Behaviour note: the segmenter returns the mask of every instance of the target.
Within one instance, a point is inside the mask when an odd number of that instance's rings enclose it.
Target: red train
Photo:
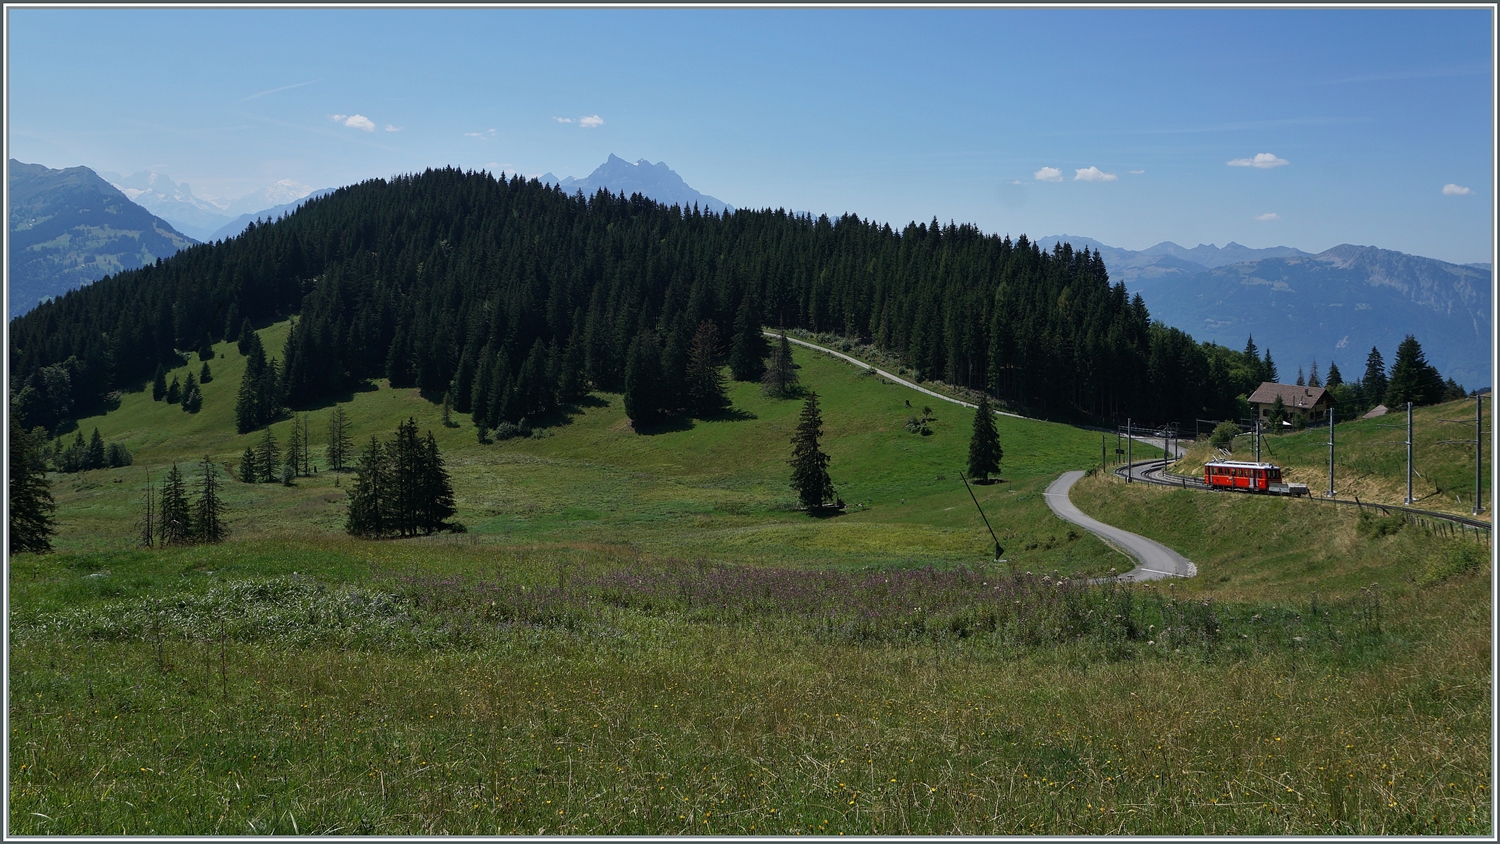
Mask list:
[[[1213,461],[1205,464],[1204,483],[1211,489],[1232,490],[1285,495],[1304,495],[1309,492],[1305,484],[1283,482],[1280,468],[1273,464],[1241,461]]]

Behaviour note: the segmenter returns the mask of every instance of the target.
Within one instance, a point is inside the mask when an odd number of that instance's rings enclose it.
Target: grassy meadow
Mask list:
[[[480,445],[467,418],[453,430],[413,391],[380,388],[346,397],[356,441],[389,434],[409,414],[440,439],[467,532],[404,541],[362,542],[342,535],[345,477],[323,472],[287,486],[226,483],[232,540],[217,546],[138,550],[130,540],[145,472],[203,457],[231,466],[261,434],[233,435],[232,404],[243,360],[224,345],[197,416],[132,393],[111,414],[79,423],[131,448],[135,466],[53,478],[58,507],[57,553],[9,561],[11,834],[1288,834],[1492,834],[1489,546],[1314,502],[1197,494],[1089,477],[1073,497],[1090,514],[1173,545],[1199,565],[1196,579],[1127,587],[1088,582],[1125,558],[1049,515],[1040,492],[1062,471],[1097,464],[1100,435],[1054,424],[1000,417],[1005,482],[975,487],[1012,565],[989,564],[989,539],[957,474],[966,453],[971,412],[935,403],[932,437],[904,431],[923,397],[818,354],[796,350],[802,382],[821,396],[831,473],[849,510],[820,520],[795,511],[785,461],[800,402],[766,400],[750,385],[733,386],[734,416],[637,434],[607,393],[535,438]],[[314,446],[321,448],[329,407],[311,411]],[[280,349],[284,325],[262,331],[267,349]]]

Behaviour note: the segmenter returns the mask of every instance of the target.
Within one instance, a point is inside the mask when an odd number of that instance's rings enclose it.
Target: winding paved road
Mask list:
[[[1116,578],[1123,583],[1174,577],[1194,577],[1197,572],[1195,564],[1168,547],[1149,539],[1100,522],[1085,515],[1072,504],[1068,494],[1072,486],[1086,474],[1082,470],[1065,473],[1050,485],[1043,496],[1054,514],[1099,536],[1107,543],[1138,561],[1136,567]],[[935,398],[970,408],[976,406],[930,390],[843,353],[788,336],[789,342],[831,355],[876,373],[894,382]],[[1140,436],[1131,439],[1149,443],[1165,450],[1167,444],[1159,438]],[[1138,462],[1130,467],[1132,473],[1146,469],[1146,462]],[[1028,418],[1016,414],[996,410],[995,414],[1019,418]],[[763,331],[766,336],[777,337],[777,332]],[[1173,445],[1178,456],[1182,451],[1180,445]],[[1149,461],[1153,466],[1164,461]]]
[[[1085,471],[1071,471],[1065,473],[1050,485],[1044,495],[1047,504],[1054,514],[1097,535],[1107,543],[1139,561],[1135,568],[1117,577],[1120,582],[1131,582],[1176,577],[1194,577],[1197,573],[1196,566],[1177,552],[1155,541],[1100,522],[1082,513],[1070,500],[1069,493],[1072,486],[1085,475]]]

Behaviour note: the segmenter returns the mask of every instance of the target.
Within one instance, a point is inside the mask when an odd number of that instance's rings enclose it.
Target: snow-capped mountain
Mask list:
[[[98,173],[133,201],[171,224],[180,231],[200,241],[211,241],[217,232],[241,216],[250,215],[301,200],[314,192],[311,187],[290,179],[283,179],[267,187],[231,200],[213,199],[195,196],[189,184],[175,182],[167,175],[154,170],[138,172],[128,176],[105,172]]]

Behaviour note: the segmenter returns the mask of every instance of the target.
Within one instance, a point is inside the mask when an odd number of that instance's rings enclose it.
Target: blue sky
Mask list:
[[[583,177],[610,155],[666,162],[694,187],[735,205],[856,214],[895,225],[936,217],[1013,235],[1073,234],[1136,250],[1164,240],[1323,249],[1349,241],[1460,262],[1493,260],[1494,24],[1490,9],[746,9],[453,9],[9,9],[7,152],[19,161],[127,173],[154,168],[206,196],[233,198],[287,178],[318,189],[440,165]]]

